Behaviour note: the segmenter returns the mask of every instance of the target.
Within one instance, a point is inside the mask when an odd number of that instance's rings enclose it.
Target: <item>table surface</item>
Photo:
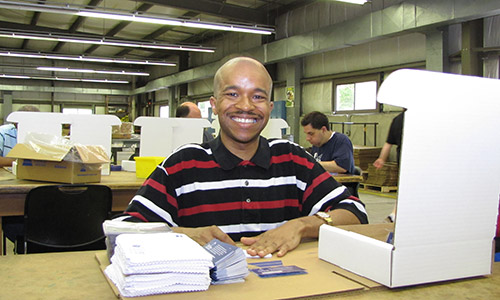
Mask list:
[[[317,297],[323,299],[339,298],[353,300],[416,299],[497,299],[500,294],[500,263],[493,263],[493,275],[394,289],[389,289],[371,281],[345,271],[336,266],[321,260],[317,256],[317,241],[310,241],[301,244],[299,247],[282,258],[274,257],[268,260],[282,260],[284,265],[296,265],[307,270],[309,274],[261,279],[251,272],[244,283],[214,286],[203,292],[174,294],[151,296],[146,299],[231,299],[267,299],[307,297]],[[100,269],[97,257],[106,257],[105,251],[85,251],[79,252],[15,255],[0,257],[0,281],[3,287],[0,298],[14,299],[118,299]],[[250,263],[256,261],[249,258]],[[340,288],[345,292],[339,292]]]
[[[38,186],[58,184],[59,183],[16,179],[15,175],[2,168],[0,170],[0,194],[19,193],[26,193],[33,188]],[[135,172],[113,171],[108,175],[101,175],[101,182],[95,184],[101,184],[106,185],[115,190],[135,188],[137,189],[141,186],[145,179],[137,178]]]

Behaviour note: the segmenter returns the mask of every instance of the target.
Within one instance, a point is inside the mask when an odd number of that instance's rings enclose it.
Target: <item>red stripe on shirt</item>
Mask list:
[[[328,172],[325,172],[315,178],[312,183],[305,191],[303,197],[303,204],[306,200],[310,195],[314,189],[316,187],[331,176]]]
[[[245,209],[272,209],[286,207],[297,207],[301,208],[301,206],[296,199],[286,199],[282,200],[270,201],[259,202],[261,201],[241,202],[236,202],[216,204],[211,204],[201,205],[189,208],[183,209],[178,209],[178,216],[189,216],[207,212],[210,213],[220,211],[227,211]]]
[[[125,214],[127,214],[131,216],[139,219],[145,222],[148,222],[148,220],[139,213],[137,212],[125,212]]]
[[[291,154],[285,154],[283,155],[275,156],[271,157],[271,163],[274,164],[284,163],[285,162],[292,161],[300,165],[302,165],[308,168],[308,169],[312,169],[315,163],[310,161],[306,158]]]
[[[166,186],[150,178],[148,178],[143,185],[147,185],[155,189],[166,196],[167,200],[168,203],[176,208],[178,208],[178,203],[176,198],[167,193],[166,188]]]
[[[206,161],[190,160],[188,161],[184,161],[167,168],[166,167],[167,174],[171,175],[183,170],[187,169],[196,168],[204,168],[208,169],[210,168],[221,167],[214,161]]]

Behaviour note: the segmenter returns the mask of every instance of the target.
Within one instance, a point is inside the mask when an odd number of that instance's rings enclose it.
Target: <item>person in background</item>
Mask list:
[[[256,60],[246,57],[237,57],[228,61],[219,68],[214,77],[214,94],[210,100],[213,111],[219,118],[220,132],[217,138],[207,144],[188,144],[175,151],[160,165],[153,172],[136,194],[125,211],[117,220],[136,222],[166,222],[175,232],[184,233],[202,245],[216,238],[227,243],[241,242],[246,245],[248,254],[263,257],[272,252],[282,256],[297,247],[303,238],[317,238],[320,226],[326,223],[333,225],[368,223],[365,207],[360,200],[350,195],[346,188],[337,182],[301,147],[286,140],[276,139],[268,140],[260,135],[268,122],[273,105],[272,98],[272,79],[264,66]]]
[[[353,146],[349,138],[344,134],[330,130],[328,117],[324,114],[318,111],[314,111],[305,115],[301,122],[307,141],[312,144],[312,154],[317,161],[329,172],[334,173],[344,173],[355,174],[355,169],[353,151]]]
[[[391,148],[394,144],[398,147],[396,148],[397,154],[397,162],[399,167],[401,149],[402,135],[402,131],[404,119],[404,111],[394,118],[391,123],[389,132],[385,143],[379,155],[379,156],[373,164],[377,169],[382,168],[387,161],[389,157]]]
[[[191,102],[184,102],[176,108],[176,117],[185,118],[202,118],[201,112],[199,108],[195,103]],[[203,142],[208,142],[214,139],[211,133],[205,128],[203,132]]]
[[[384,144],[378,157],[373,164],[375,168],[380,169],[384,166],[388,159],[390,154],[391,148],[394,145],[396,145],[398,170],[400,163],[400,157],[402,141],[402,134],[404,119],[404,114],[406,108],[403,112],[398,115],[392,120],[387,138]],[[396,205],[393,210],[386,219],[387,221],[392,223],[395,219]]]
[[[5,157],[10,151],[17,143],[17,126],[14,124],[5,124],[0,127],[0,166],[11,166],[14,159]],[[26,105],[22,107],[17,111],[24,111],[39,112],[39,109],[35,106],[30,105]]]
[[[10,151],[17,143],[17,126],[14,124],[7,124],[0,126],[0,166],[12,166],[12,162],[16,159],[5,157]],[[20,216],[11,216],[9,217],[2,217],[2,223],[3,233],[6,237],[6,238],[12,242],[15,242],[16,238],[22,236],[24,233],[24,217]],[[41,111],[35,106],[31,105],[26,105],[21,107],[18,111],[24,111],[37,112]]]

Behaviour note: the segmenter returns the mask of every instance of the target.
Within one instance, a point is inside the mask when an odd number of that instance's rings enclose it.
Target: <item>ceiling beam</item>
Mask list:
[[[263,12],[262,10],[249,8],[225,3],[227,1],[193,0],[137,0],[140,2],[148,3],[161,6],[171,7],[193,11],[199,13],[223,17],[231,20],[235,20],[250,23],[254,23],[270,25],[273,25],[268,23],[267,12]]]
[[[74,22],[73,22],[68,30],[71,33],[73,33],[77,31],[77,30],[83,23],[86,18],[87,17],[78,16]],[[94,7],[98,5],[103,1],[101,0],[91,0],[88,4],[88,5],[91,10],[93,6]],[[52,51],[54,52],[58,52],[62,47],[65,43],[66,42],[58,42]]]

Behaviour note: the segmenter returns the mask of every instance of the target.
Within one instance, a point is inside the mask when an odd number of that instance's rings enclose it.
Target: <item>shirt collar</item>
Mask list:
[[[214,156],[215,161],[220,165],[222,169],[226,170],[230,170],[238,166],[243,160],[231,153],[224,145],[221,140],[220,135],[217,138],[209,142],[210,147]],[[271,156],[269,143],[267,139],[261,136],[259,138],[259,146],[255,155],[251,158],[250,163],[258,166],[267,170],[270,166],[270,158]]]

